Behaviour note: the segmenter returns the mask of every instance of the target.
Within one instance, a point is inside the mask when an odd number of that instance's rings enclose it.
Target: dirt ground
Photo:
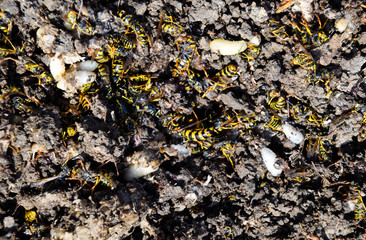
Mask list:
[[[1,91],[0,104],[0,233],[1,239],[366,239],[365,209],[366,175],[365,145],[366,133],[366,5],[361,1],[294,0],[281,7],[281,1],[264,1],[207,0],[187,1],[170,0],[140,1],[2,0],[1,4],[0,83]],[[212,52],[209,43],[217,37],[232,41],[260,39],[260,55],[247,60],[242,53],[226,56]],[[274,167],[283,171],[278,177],[268,171],[260,153],[265,146],[277,155]],[[281,127],[288,122],[305,137],[299,145],[290,141]],[[113,58],[112,53],[123,54],[114,58],[126,62],[115,75],[113,59],[97,64],[97,49],[104,49],[105,58]],[[229,63],[241,70],[233,77],[215,75]],[[129,26],[121,21],[120,9],[134,17]],[[121,34],[137,47],[127,50],[127,45],[116,50],[112,47],[123,45]],[[176,29],[182,27],[181,32],[169,35],[163,27],[169,24]],[[139,82],[131,77],[137,74],[149,74],[150,79]],[[298,55],[308,57],[307,62],[297,65],[293,62]],[[29,63],[40,64],[42,70],[32,70]],[[109,69],[105,75],[98,72],[102,65]],[[85,80],[93,83],[90,89],[84,90]],[[184,66],[184,53],[189,55],[189,64]],[[153,97],[153,89],[162,91],[158,97]],[[149,44],[143,45],[144,36],[149,37]],[[249,47],[244,53],[248,56],[254,48]],[[79,62],[94,61],[83,67]],[[126,84],[120,87],[113,78]],[[307,77],[319,77],[312,82]],[[72,12],[76,17],[73,23]]]

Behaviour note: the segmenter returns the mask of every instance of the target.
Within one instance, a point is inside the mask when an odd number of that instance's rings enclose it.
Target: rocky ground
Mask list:
[[[360,1],[293,0],[282,6],[280,1],[252,1],[218,0],[178,1],[174,0],[138,1],[5,0],[0,3],[1,12],[0,84],[1,88],[0,169],[0,237],[5,239],[366,239],[365,208],[364,204],[366,168],[365,156],[366,116],[365,48],[366,44],[366,6]],[[98,50],[104,49],[105,58],[112,57],[112,48],[118,46],[118,36],[123,34],[137,46],[118,59],[125,63],[116,75],[111,59],[104,64],[111,72],[106,77],[118,77],[125,84],[121,88],[112,79],[110,85],[97,70]],[[260,55],[247,60],[242,53],[225,56],[210,50],[210,42],[217,37],[232,41],[260,39]],[[268,171],[260,153],[265,146],[277,155],[274,167],[282,173],[275,177]],[[292,124],[305,138],[298,144],[291,142],[281,127],[286,123]],[[215,74],[229,64],[237,66],[241,74],[236,77],[220,78]],[[184,58],[184,53],[190,53],[189,67],[175,74],[176,64]],[[134,21],[128,29],[118,15],[120,9],[133,16]],[[183,28],[178,34],[167,34],[162,24]],[[150,78],[139,85],[131,77],[137,74],[149,74]],[[201,84],[204,90],[195,89],[189,81],[191,72],[195,74],[194,83]],[[294,59],[299,56],[308,57],[307,62],[296,66]],[[187,36],[191,36],[198,53],[191,51]],[[41,71],[32,71],[29,63],[39,64]],[[162,91],[159,97],[153,98],[153,89]],[[143,45],[143,36],[149,36],[150,43]],[[91,88],[84,91],[86,82],[94,82]],[[314,71],[305,67],[308,63],[316,67]],[[307,78],[316,76],[318,81],[309,82]],[[136,23],[144,29],[137,33]],[[326,40],[317,45],[317,37]],[[218,121],[223,129],[218,130]],[[76,17],[73,23],[72,12]]]

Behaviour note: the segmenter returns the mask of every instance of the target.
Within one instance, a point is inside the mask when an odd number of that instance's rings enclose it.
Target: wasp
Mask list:
[[[275,90],[270,90],[272,91],[267,91],[266,102],[271,109],[279,111],[283,108],[285,107],[286,103],[286,99],[279,94],[281,93]]]
[[[272,19],[270,19],[268,25],[272,34],[278,38],[282,39],[286,39],[290,37],[286,31],[286,27],[284,26],[278,27],[280,23],[279,21],[276,21]]]
[[[233,161],[231,157],[233,156],[235,148],[236,145],[231,143],[231,141],[225,141],[221,144],[220,149],[220,150],[225,157],[230,162],[232,167],[234,167],[234,165]]]
[[[160,110],[159,110],[154,107],[150,105],[146,105],[142,106],[136,105],[136,107],[137,111],[147,113],[152,116],[157,117],[160,115]]]
[[[126,11],[122,10],[118,12],[119,19],[120,17],[122,22],[122,23],[133,30],[136,34],[138,39],[138,42],[143,46],[148,44],[149,42],[150,44],[150,39],[148,35],[146,33],[141,24],[134,19],[133,19],[132,15],[127,14]]]
[[[273,115],[270,120],[269,123],[267,123],[263,126],[268,127],[269,127],[273,130],[278,131],[282,131],[282,125],[281,120]]]
[[[39,79],[39,84],[44,83],[54,83],[55,81],[55,80],[50,73],[45,70],[41,65],[34,63],[30,62],[25,65],[26,69],[34,74],[34,78],[35,77]]]
[[[66,29],[71,30],[75,29],[75,28],[77,25],[78,13],[72,10],[70,10],[65,14],[63,18],[64,18],[64,25]]]
[[[80,93],[79,96],[79,103],[77,107],[79,108],[81,105],[82,110],[87,111],[90,109],[90,100],[88,99],[89,97],[88,95],[84,93]]]
[[[221,71],[216,74],[216,77],[220,79],[222,82],[233,81],[237,79],[240,75],[241,74],[241,70],[236,66],[232,64],[230,64],[222,69]]]
[[[155,87],[152,87],[150,90],[149,97],[149,101],[152,102],[158,101],[160,100],[164,97],[165,93],[163,90]]]
[[[109,69],[107,65],[103,64],[99,64],[97,70],[101,81],[101,85],[103,90],[106,94],[106,98],[108,99],[112,99],[113,97],[113,93],[112,86],[110,80]]]
[[[175,68],[173,71],[173,76],[176,77],[180,75],[184,72],[188,72],[186,73],[191,74],[189,70],[189,66],[191,61],[193,57],[193,55],[195,52],[199,58],[199,54],[197,50],[196,43],[192,36],[188,35],[183,38],[179,39],[176,41],[178,49],[179,52],[180,50],[180,54],[176,62]],[[207,73],[205,72],[205,73],[207,77]]]
[[[167,128],[171,133],[175,133],[181,123],[185,120],[185,116],[179,113],[170,113],[161,117],[160,122],[161,122],[163,127]]]
[[[322,118],[318,117],[318,116],[314,111],[312,114],[308,116],[306,123],[307,124],[315,126],[322,127],[324,126],[324,120]]]
[[[172,22],[170,23],[163,23],[162,26],[162,30],[163,32],[168,34],[174,37],[180,35],[183,31],[183,27],[176,23]]]
[[[112,74],[112,81],[118,86],[122,86],[125,81],[122,77],[122,76],[126,73],[124,69],[125,64],[124,60],[114,59],[112,61],[112,70],[111,68]]]
[[[41,224],[35,223],[31,223],[29,226],[29,228],[33,235],[39,237],[41,236],[41,233],[48,229],[50,229],[50,227],[49,226],[45,226]]]
[[[11,31],[12,27],[12,23],[14,19],[14,16],[11,14],[3,10],[1,10],[0,13],[0,18],[3,24],[5,24],[5,26],[0,26],[0,30],[1,30],[7,35],[9,35]]]
[[[316,85],[320,83],[320,82],[324,82],[325,85],[328,86],[329,82],[335,75],[336,70],[328,70],[323,68],[321,69],[317,69],[317,70],[314,75],[309,76],[308,79],[307,79],[310,84]]]
[[[31,210],[30,211],[26,211],[24,218],[28,223],[32,223],[33,221],[38,222],[38,216],[36,212],[37,211]]]
[[[79,21],[77,21],[77,26],[79,31],[84,34],[90,36],[96,35],[95,34],[96,32],[95,27],[84,18],[83,18]]]
[[[323,161],[328,161],[329,159],[329,157],[328,156],[331,151],[330,152],[330,147],[331,143],[330,140],[324,138],[320,138],[319,136],[318,140],[319,152],[319,159]]]
[[[184,51],[180,53],[179,57],[178,57],[175,65],[175,69],[173,70],[172,75],[173,77],[177,77],[181,75],[183,72],[187,71],[189,75],[189,65],[192,59],[192,55],[188,52]]]
[[[178,134],[183,137],[185,141],[192,141],[198,143],[202,149],[208,149],[213,143],[213,135],[215,132],[214,128],[213,127],[209,128],[198,130],[184,130]]]
[[[290,23],[295,31],[297,36],[303,44],[310,44],[316,46],[320,46],[324,43],[329,40],[329,36],[322,30],[325,26],[328,20],[329,19],[326,20],[324,24],[322,24],[320,19],[318,15],[315,15],[318,21],[319,26],[317,30],[312,33],[312,32],[309,27],[307,22],[302,18],[299,23],[301,27],[295,23],[292,22],[288,20],[285,20]]]
[[[244,50],[241,54],[242,59],[243,59],[248,62],[250,62],[256,59],[259,55],[261,51],[261,49],[258,45],[254,44],[250,44],[252,45],[248,45],[246,50]]]
[[[25,105],[25,101],[31,102],[30,101],[29,99],[24,99],[23,97],[19,96],[15,96],[11,98],[13,99],[12,100],[14,108],[15,109],[21,112],[29,113],[34,109],[26,104]]]
[[[291,62],[292,65],[298,65],[307,70],[311,71],[315,73],[316,71],[316,67],[315,62],[313,58],[310,54],[305,54],[301,53],[297,55]]]
[[[302,104],[298,103],[299,104],[291,105],[290,111],[290,115],[296,120],[297,120],[306,116],[307,113],[309,112],[310,108]]]
[[[136,74],[129,77],[130,82],[129,87],[130,91],[134,94],[139,94],[143,91],[150,91],[150,90],[152,87],[153,82],[152,84],[151,78],[152,78],[150,74]],[[131,84],[131,82],[133,83],[144,82],[143,84],[139,85],[135,84]]]
[[[99,184],[106,187],[110,188],[112,191],[115,187],[115,185],[113,180],[111,176],[105,172],[100,171],[95,177],[95,182],[93,187],[92,188],[92,192],[93,192],[95,187]]]
[[[363,201],[363,198],[361,194],[359,189],[354,190],[358,193],[357,200],[355,203],[355,211],[354,209],[355,216],[355,220],[363,221],[361,220],[363,220],[366,213],[366,209],[365,205]]]
[[[98,49],[95,53],[94,57],[95,61],[97,61],[99,63],[105,63],[109,61],[110,59],[110,57],[105,55],[104,52],[104,48],[102,47]]]
[[[205,86],[201,82],[197,80],[197,75],[199,78],[199,75],[198,75],[193,72],[189,73],[187,79],[188,86],[186,88],[187,91],[189,91],[193,88],[194,89],[199,93],[203,93],[205,90]]]
[[[65,131],[64,129],[61,134],[62,136],[62,140],[65,147],[67,146],[66,141],[69,138],[75,136],[77,132],[74,126],[68,126]]]
[[[108,37],[109,41],[109,43],[107,45],[107,51],[110,57],[113,59],[117,57],[124,57],[128,55],[135,47],[135,43],[134,45],[125,35],[117,36],[114,34],[113,34]]]
[[[10,40],[8,40],[9,44],[10,42],[11,48],[7,48],[1,47],[0,50],[0,56],[2,56],[15,55],[20,53],[24,50],[25,44],[24,42],[23,42],[21,47],[16,47],[12,44]]]
[[[209,80],[214,84],[210,86],[202,96],[202,98],[204,98],[208,92],[213,91],[217,88],[220,91],[226,88],[229,81],[233,81],[237,79],[240,75],[241,74],[241,70],[236,66],[232,64],[228,65],[221,70],[214,76],[213,80]]]

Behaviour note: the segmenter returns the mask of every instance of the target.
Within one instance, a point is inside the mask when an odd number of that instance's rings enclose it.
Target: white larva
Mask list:
[[[50,59],[50,71],[52,75],[55,79],[56,81],[60,81],[63,76],[64,76],[65,72],[65,64],[61,56],[60,57],[58,53],[56,55]]]
[[[245,50],[247,47],[246,41],[243,40],[239,41],[231,41],[220,38],[219,38],[210,42],[210,47],[213,52],[218,53],[222,55],[236,55]]]
[[[264,162],[269,172],[275,177],[279,176],[282,172],[283,168],[283,166],[278,164],[276,159],[277,157],[275,153],[270,149],[269,148],[263,147],[261,151],[261,155]]]
[[[294,127],[288,123],[287,122],[281,127],[283,127],[283,131],[287,138],[292,142],[296,144],[300,144],[304,139],[304,135]]]
[[[78,65],[79,70],[87,71],[91,71],[91,72],[95,70],[96,68],[97,70],[98,64],[96,61],[91,60],[87,60],[87,61],[80,62]]]

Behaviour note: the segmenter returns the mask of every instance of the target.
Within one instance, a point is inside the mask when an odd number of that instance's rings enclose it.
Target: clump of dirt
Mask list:
[[[113,1],[15,1],[5,0],[0,3],[0,84],[1,90],[0,167],[0,236],[5,239],[290,239],[360,239],[365,236],[365,151],[366,123],[365,42],[366,6],[360,1],[343,2],[297,0],[277,2],[257,1],[246,2],[224,1]],[[218,38],[234,41],[245,40],[248,47],[236,55],[224,56],[211,51],[209,42]],[[263,147],[271,149],[277,155],[272,166],[283,173],[277,177],[271,176],[260,154]],[[294,143],[282,132],[284,123],[290,124],[305,138],[300,144]]]

